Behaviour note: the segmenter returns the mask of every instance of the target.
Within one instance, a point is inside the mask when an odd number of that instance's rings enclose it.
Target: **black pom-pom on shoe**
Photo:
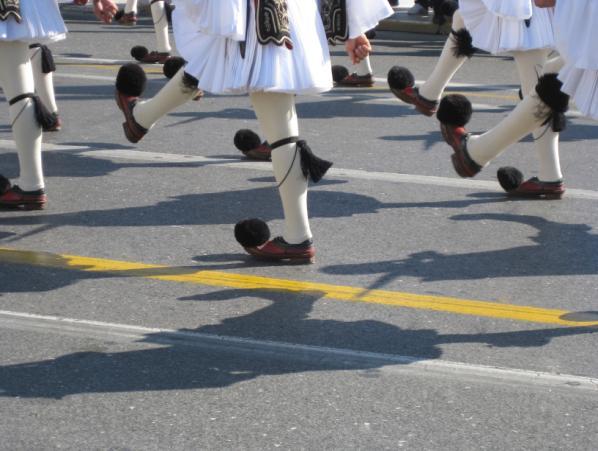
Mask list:
[[[171,57],[166,60],[163,66],[163,73],[167,79],[172,79],[174,76],[186,63],[185,59],[176,55],[175,57]]]
[[[415,83],[415,79],[413,75],[410,70],[404,67],[397,66],[393,66],[389,71],[387,77],[388,83],[391,89],[396,90],[403,90],[409,87],[413,87]]]
[[[443,124],[448,124],[457,127],[464,127],[470,120],[473,112],[471,103],[465,96],[458,94],[452,94],[444,97],[440,103],[437,113],[437,119]]]
[[[117,75],[116,82],[116,89],[121,93],[127,96],[134,97],[140,97],[144,90],[145,90],[147,79],[145,72],[138,64],[130,63],[125,65],[121,66]]]
[[[135,60],[140,61],[144,58],[149,54],[149,50],[146,47],[142,46],[135,46],[131,49],[130,53],[131,55]]]
[[[260,138],[254,131],[247,129],[242,129],[237,131],[234,137],[234,144],[236,148],[245,153],[260,146],[262,142]]]
[[[263,220],[256,218],[242,220],[237,223],[234,230],[235,237],[241,246],[250,248],[260,246],[266,243],[270,238],[270,231],[268,225]]]
[[[523,175],[517,168],[511,167],[500,167],[497,172],[497,177],[500,185],[506,192],[510,192],[516,189],[520,186],[523,181]]]
[[[341,65],[336,65],[332,66],[332,72],[333,82],[338,83],[349,75],[349,72],[347,68]]]

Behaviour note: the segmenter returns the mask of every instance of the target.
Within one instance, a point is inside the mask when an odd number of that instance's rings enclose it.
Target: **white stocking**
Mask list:
[[[35,109],[33,101],[27,98],[20,101],[9,107],[9,112],[13,134],[17,147],[20,171],[20,176],[18,184],[23,191],[33,191],[44,188],[41,154],[41,140],[42,134],[41,129],[35,117]],[[0,83],[4,90],[5,95],[8,101],[22,94],[34,92],[34,82],[32,69],[29,57],[28,45],[24,42],[12,41],[0,41]]]
[[[453,52],[456,42],[453,35],[449,34],[441,54],[432,72],[424,84],[419,87],[419,92],[424,98],[434,101],[440,100],[442,94],[449,82],[466,60],[466,56],[456,57]],[[464,22],[458,9],[454,14],[453,18],[452,29],[456,31],[466,28]]]
[[[539,179],[543,181],[557,181],[563,178],[560,165],[558,148],[559,138],[559,133],[553,131],[551,127],[547,124],[534,131],[533,135],[534,139],[534,145],[540,168],[539,173]],[[521,82],[522,92],[525,95],[533,91],[537,82],[543,71],[543,67],[546,62],[549,50],[533,50],[531,51],[514,53],[515,62],[517,66]]]
[[[468,144],[468,150],[471,157],[474,161],[483,166],[496,157],[510,145],[517,142],[528,134],[539,128],[544,121],[546,116],[550,113],[549,109],[540,99],[533,89],[517,106],[512,112],[493,128],[485,133],[477,136],[471,135]],[[561,58],[546,62],[543,73],[556,73],[560,69],[559,65],[563,63]]]
[[[365,58],[359,63],[354,66],[355,68],[354,72],[358,75],[366,75],[374,73],[371,66],[370,57],[368,56]]]
[[[151,10],[157,42],[157,51],[163,53],[168,53],[172,50],[169,41],[168,21],[165,9],[165,1],[155,1],[151,3]]]
[[[279,188],[285,219],[285,228],[283,237],[287,243],[298,244],[313,237],[308,222],[307,198],[308,182],[301,170],[300,156],[296,149],[296,144],[289,144],[276,148],[272,153],[272,159],[274,174],[277,182],[282,184]],[[251,94],[251,100],[261,128],[267,141],[271,143],[287,138],[299,135],[298,119],[295,108],[295,100],[293,94],[286,94],[257,92]]]
[[[157,120],[177,107],[182,105],[193,98],[197,95],[198,90],[187,86],[183,83],[184,71],[182,67],[169,82],[152,98],[148,100],[138,102],[134,109],[134,116],[136,121],[145,128],[150,129]]]
[[[44,73],[42,69],[42,50],[39,46],[34,48],[30,49],[30,58],[33,72],[35,88],[36,93],[38,94],[43,103],[50,111],[50,112],[57,113],[58,109],[56,102],[53,80],[53,73]]]
[[[132,13],[137,13],[137,6],[138,0],[127,0],[126,3],[124,11],[125,13],[129,13],[134,12]]]

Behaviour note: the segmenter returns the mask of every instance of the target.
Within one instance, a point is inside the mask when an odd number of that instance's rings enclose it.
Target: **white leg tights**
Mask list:
[[[419,93],[425,98],[429,100],[436,101],[440,99],[446,87],[454,75],[460,68],[466,60],[466,56],[456,57],[453,52],[456,40],[451,33],[447,39],[441,54],[434,69],[424,84],[419,89]],[[453,17],[452,29],[457,31],[466,27],[459,11],[457,10]]]
[[[177,107],[182,105],[193,98],[197,95],[198,89],[189,87],[184,84],[184,68],[181,68],[169,82],[152,98],[148,100],[138,102],[134,109],[134,116],[136,121],[145,128],[150,129],[157,120]]]
[[[157,42],[157,51],[163,53],[168,53],[172,50],[169,41],[168,22],[165,7],[165,1],[155,1],[151,3],[151,10]]]
[[[481,135],[469,137],[468,150],[471,157],[474,161],[483,166],[500,154],[505,149],[540,127],[544,120],[538,116],[538,112],[547,112],[548,108],[540,99],[533,89],[531,90],[510,114],[492,129]],[[547,62],[544,66],[544,73],[557,73],[564,62],[560,57]]]
[[[132,12],[137,13],[137,8],[138,0],[127,0],[126,3],[124,11],[126,13],[130,13]]]
[[[9,112],[13,134],[17,147],[20,170],[20,176],[18,184],[23,191],[34,191],[44,188],[41,152],[41,145],[42,131],[35,117],[35,108],[32,99],[24,99],[9,107]],[[22,94],[35,92],[34,81],[32,67],[29,58],[29,49],[26,43],[15,41],[0,41],[0,81],[8,101]]]
[[[534,145],[539,164],[539,179],[543,181],[555,181],[562,180],[563,176],[561,171],[558,146],[559,140],[559,133],[552,130],[548,124],[534,131],[533,135],[534,139]],[[521,82],[522,90],[524,96],[532,92],[536,84],[539,77],[543,72],[543,67],[546,62],[549,50],[534,50],[526,52],[518,52],[514,53],[515,62],[517,66]]]
[[[355,68],[354,72],[358,75],[366,75],[374,73],[371,66],[370,57],[368,56],[365,58],[359,63],[354,66]]]
[[[283,237],[288,243],[297,244],[312,238],[308,217],[307,198],[308,182],[301,170],[300,157],[296,151],[296,144],[287,144],[272,151],[272,159],[274,174],[278,184],[285,180],[279,188],[285,217],[285,228]],[[299,134],[298,118],[296,113],[294,96],[290,94],[270,93],[259,92],[251,94],[251,100],[263,133],[267,141],[271,143]]]

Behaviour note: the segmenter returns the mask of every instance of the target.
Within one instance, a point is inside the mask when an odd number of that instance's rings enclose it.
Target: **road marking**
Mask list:
[[[146,327],[114,323],[33,314],[0,310],[0,327],[9,329],[80,336],[132,344],[143,343],[176,347],[183,346],[194,347],[215,352],[239,353],[286,360],[299,360],[321,365],[336,365],[348,370],[353,370],[378,368],[384,374],[389,375],[410,373],[418,375],[433,375],[448,376],[486,383],[503,383],[583,391],[598,392],[598,379],[590,377],[497,367],[423,358],[337,348],[226,336],[168,329]]]
[[[68,152],[76,152],[80,155],[96,159],[153,162],[170,163],[207,164],[212,167],[271,172],[272,167],[270,162],[244,161],[237,158],[219,158],[156,152],[140,151],[129,149],[100,149],[83,146],[74,146],[62,144],[43,143],[43,151]],[[498,182],[473,179],[467,179],[407,174],[336,168],[332,167],[326,175],[337,178],[432,186],[439,186],[447,188],[501,192],[503,191]],[[566,197],[573,199],[598,200],[598,191],[567,188]],[[0,148],[11,149],[17,149],[13,140],[0,140]]]
[[[20,250],[0,247],[0,263],[6,263],[65,269],[91,273],[103,273],[114,276],[133,277],[190,284],[250,290],[271,290],[289,292],[319,292],[323,298],[341,301],[355,302],[451,313],[464,315],[568,326],[598,326],[598,321],[572,321],[563,318],[574,313],[565,310],[513,305],[441,296],[423,295],[383,290],[372,290],[364,288],[267,277],[208,270],[199,270],[193,267],[174,267],[72,255]]]

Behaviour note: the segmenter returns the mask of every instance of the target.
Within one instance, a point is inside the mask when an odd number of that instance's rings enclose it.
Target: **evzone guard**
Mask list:
[[[48,55],[37,57],[38,45],[58,41],[66,37],[67,30],[61,16],[56,0],[0,0],[0,82],[9,105],[9,116],[18,154],[19,166],[19,177],[18,184],[13,184],[5,177],[0,175],[0,207],[18,207],[26,209],[42,209],[47,202],[41,157],[42,130],[50,131],[59,128],[60,124],[56,112],[52,110],[51,103],[46,96],[42,100],[35,92],[37,87],[38,92],[43,93],[46,80],[40,79],[39,74],[44,72],[43,67],[45,57],[46,69],[52,69]],[[111,0],[94,0],[95,12],[102,20],[110,21],[117,8]]]
[[[478,48],[495,55],[507,54],[513,56],[519,74],[522,96],[528,95],[536,85],[542,68],[554,46],[553,9],[540,8],[530,0],[459,0],[459,8],[453,15],[452,31],[445,44],[437,64],[428,79],[420,86],[416,88],[412,74],[407,68],[395,66],[388,74],[388,81],[392,91],[399,99],[415,106],[416,110],[427,116],[437,114],[442,123],[454,123],[457,118],[461,120],[471,113],[461,109],[464,105],[459,102],[460,96],[449,96],[440,104],[441,95],[456,72]],[[562,196],[564,189],[558,151],[559,130],[541,125],[533,131],[534,145],[539,163],[539,178],[534,178],[518,185],[516,189],[509,189],[509,195],[540,198],[546,195]],[[454,167],[461,176],[470,176],[457,162]],[[444,134],[446,140],[453,144],[461,137]],[[480,158],[482,165],[489,161],[486,155]]]
[[[138,65],[125,65],[119,71],[116,84],[116,100],[125,117],[124,128],[126,138],[137,143],[162,116],[196,96],[199,89],[216,94],[249,93],[262,133],[271,144],[273,169],[284,212],[285,225],[283,235],[270,239],[268,227],[263,221],[255,219],[241,221],[235,228],[235,236],[248,253],[260,258],[306,262],[314,261],[315,253],[308,217],[307,200],[308,179],[318,182],[332,164],[313,155],[306,142],[300,139],[299,123],[295,107],[295,95],[316,94],[330,90],[333,85],[325,25],[329,19],[321,15],[323,3],[333,6],[327,9],[348,26],[349,35],[345,46],[353,62],[359,62],[372,51],[369,42],[363,33],[377,25],[378,21],[393,13],[386,0],[334,0],[328,1],[304,0],[183,0],[177,3],[173,16],[173,29],[178,51],[187,62],[154,98],[144,101],[139,100],[145,85],[145,74]]]
[[[458,173],[464,177],[473,177],[487,164],[510,145],[515,143],[532,131],[540,129],[551,135],[565,128],[565,115],[571,97],[584,115],[598,120],[598,54],[594,48],[598,38],[598,3],[592,0],[568,2],[558,0],[556,4],[554,19],[557,51],[561,55],[546,62],[536,85],[511,113],[495,127],[481,135],[468,134],[464,127],[469,119],[471,106],[465,96],[447,96],[440,105],[439,114],[443,135],[454,151],[452,155],[453,164]],[[514,168],[500,168],[499,181],[506,191],[515,195],[541,196],[547,198],[560,198],[564,192],[562,180],[534,178],[525,182],[521,173]],[[550,7],[555,4],[554,0],[536,0],[536,3]],[[558,161],[558,147],[554,158]]]

